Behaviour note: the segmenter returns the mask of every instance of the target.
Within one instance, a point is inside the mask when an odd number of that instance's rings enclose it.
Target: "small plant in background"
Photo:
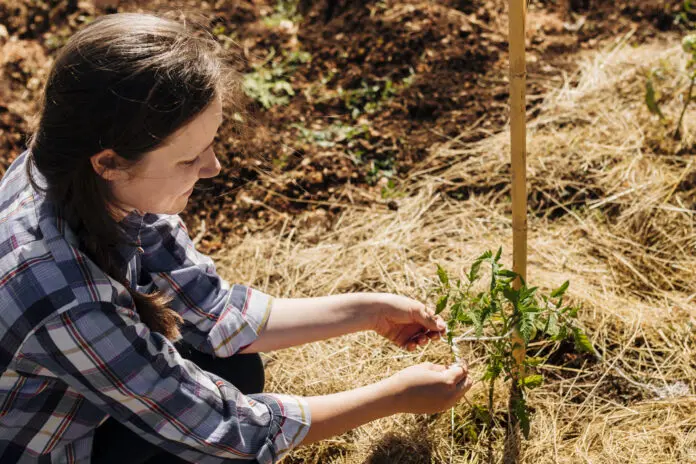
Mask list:
[[[359,88],[345,89],[339,85],[335,90],[326,90],[326,85],[338,74],[337,70],[330,71],[326,77],[322,76],[319,82],[312,84],[305,92],[306,97],[317,105],[329,101],[340,101],[345,109],[349,111],[352,119],[357,120],[364,114],[373,114],[379,110],[383,104],[389,101],[414,82],[415,71],[411,68],[408,75],[399,81],[394,81],[389,77],[378,80],[371,84],[362,80]]]
[[[387,154],[386,156],[369,160],[369,168],[365,176],[365,181],[370,185],[375,185],[383,178],[391,180],[395,173],[395,157],[391,154]]]
[[[284,59],[279,62],[272,61],[276,54],[275,48],[271,48],[269,55],[262,64],[254,66],[254,71],[244,75],[243,88],[246,94],[260,103],[266,109],[279,105],[286,105],[295,93],[289,79],[300,64],[306,63],[311,60],[311,53],[301,51],[283,52]],[[271,63],[270,68],[265,65]]]
[[[398,94],[405,88],[411,85],[413,81],[414,72],[411,68],[411,73],[400,82],[396,83],[389,78],[371,85],[364,81],[361,82],[361,88],[345,90],[340,87],[337,90],[338,96],[342,99],[344,106],[351,112],[351,116],[354,120],[358,118],[363,114],[373,114],[381,108],[383,103],[388,101]]]
[[[682,42],[682,49],[690,56],[685,68],[689,82],[688,89],[684,98],[681,113],[673,133],[675,139],[680,140],[682,136],[682,130],[683,120],[687,109],[694,97],[694,89],[696,82],[696,34],[692,34],[685,37]],[[660,77],[660,69],[655,69],[646,77],[645,92],[645,102],[648,109],[651,113],[656,115],[664,122],[666,119],[659,105],[659,93],[655,87],[655,80]]]
[[[299,11],[297,0],[278,0],[274,9],[274,11],[271,15],[267,16],[263,19],[263,23],[268,27],[273,28],[280,26],[283,22],[296,23],[301,22],[302,17]]]
[[[368,126],[364,124],[357,126],[346,125],[339,122],[326,127],[325,129],[315,130],[307,128],[299,124],[291,124],[290,127],[298,129],[300,139],[311,143],[323,148],[330,148],[342,143],[349,143],[352,139],[363,137],[368,131]]]
[[[578,309],[564,303],[564,296],[569,286],[568,280],[548,295],[539,294],[537,287],[530,287],[522,280],[518,290],[512,283],[521,276],[503,267],[500,263],[502,248],[495,255],[488,250],[475,260],[463,282],[459,279],[453,281],[442,267],[437,265],[438,280],[436,313],[440,314],[449,307],[449,317],[447,323],[447,341],[458,361],[460,357],[458,342],[480,342],[485,352],[485,372],[481,380],[488,383],[487,427],[488,461],[493,464],[493,445],[492,436],[494,412],[493,407],[496,380],[502,377],[504,381],[517,377],[521,395],[518,400],[510,402],[508,415],[514,414],[518,419],[525,438],[529,438],[530,426],[530,414],[527,402],[527,391],[543,385],[544,379],[541,374],[526,374],[527,370],[545,364],[546,358],[531,356],[526,358],[520,372],[513,356],[513,345],[511,336],[516,329],[521,336],[527,349],[531,341],[558,343],[572,336],[575,342],[576,350],[595,353],[593,346],[577,322]],[[481,279],[482,264],[490,266],[490,282],[483,291],[476,290],[475,284]],[[460,326],[467,329],[463,334],[456,336]]]
[[[665,118],[659,106],[659,97],[654,85],[655,78],[659,76],[659,70],[652,70],[646,79],[646,85],[645,102],[648,109],[652,114],[659,116],[660,120],[664,120]]]
[[[381,188],[381,196],[383,200],[388,200],[400,198],[406,196],[406,193],[397,189],[397,184],[393,178],[389,178]]]
[[[674,22],[675,25],[681,25],[688,29],[692,29],[694,26],[693,18],[694,14],[693,9],[693,0],[684,0],[682,7],[679,12],[675,15]]]
[[[682,47],[684,51],[690,55],[690,57],[687,63],[686,68],[690,81],[686,97],[684,100],[684,104],[675,132],[675,138],[680,139],[681,137],[682,122],[688,106],[691,103],[693,95],[694,85],[696,81],[696,35],[687,35],[682,42]]]
[[[367,124],[351,125],[346,125],[341,122],[337,122],[327,127],[320,129],[311,129],[299,124],[295,123],[288,126],[298,130],[298,140],[304,142],[310,143],[322,148],[330,148],[339,147],[345,154],[349,156],[356,165],[363,162],[362,157],[365,152],[363,144],[369,137],[369,128]]]

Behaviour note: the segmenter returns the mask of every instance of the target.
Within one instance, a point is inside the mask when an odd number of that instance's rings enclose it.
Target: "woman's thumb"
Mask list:
[[[457,363],[450,366],[449,367],[446,372],[446,375],[456,383],[458,383],[462,380],[467,376],[467,370],[461,364]]]
[[[446,329],[446,323],[438,316],[424,309],[419,312],[422,320],[421,323],[430,330],[434,331],[439,332]]]

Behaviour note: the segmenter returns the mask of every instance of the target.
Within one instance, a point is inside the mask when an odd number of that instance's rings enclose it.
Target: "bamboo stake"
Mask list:
[[[511,145],[512,195],[513,253],[513,271],[520,275],[526,282],[527,252],[527,203],[526,180],[526,69],[525,38],[526,0],[509,0],[509,41],[510,63],[510,100],[511,110],[510,123]],[[513,412],[512,405],[520,398],[521,392],[517,382],[524,374],[522,363],[525,357],[525,343],[516,329],[511,337],[516,368],[513,377],[508,408],[509,424],[506,436],[504,456],[504,464],[516,464],[520,462],[520,432],[519,423]],[[514,284],[517,289],[521,283],[518,279]]]

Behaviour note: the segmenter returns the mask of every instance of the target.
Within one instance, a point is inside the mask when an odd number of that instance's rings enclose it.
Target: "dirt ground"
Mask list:
[[[506,2],[498,1],[338,1],[332,12],[326,2],[305,2],[296,9],[291,1],[240,0],[153,2],[120,0],[117,11],[194,11],[208,20],[218,38],[230,48],[239,73],[252,73],[257,65],[279,68],[295,93],[285,104],[266,108],[250,98],[245,107],[244,138],[229,123],[222,126],[216,145],[224,170],[218,178],[200,184],[184,217],[191,230],[202,232],[200,247],[207,252],[218,251],[226,236],[280,226],[282,215],[310,209],[329,220],[342,210],[341,204],[385,204],[398,209],[398,184],[433,149],[447,140],[474,141],[501,130],[506,123],[508,103]],[[0,73],[0,173],[24,148],[42,84],[52,57],[72,32],[99,15],[117,9],[96,10],[90,1],[61,0],[5,0],[0,6]],[[632,33],[631,41],[637,43],[680,28],[673,20],[682,2],[636,2],[536,1],[530,4],[528,40],[529,68],[528,102],[531,116],[547,90],[560,82],[562,74],[572,70],[575,54]],[[308,59],[294,61],[287,57],[294,52],[306,52]]]
[[[278,296],[314,296],[353,291],[388,291],[426,300],[436,261],[456,275],[484,249],[510,242],[507,1],[346,0],[330,2],[256,0],[166,1],[122,0],[115,8],[96,10],[91,2],[70,0],[2,0],[0,7],[0,175],[24,148],[45,75],[57,50],[73,32],[99,15],[117,11],[196,11],[229,52],[249,91],[242,107],[229,109],[215,146],[224,170],[217,178],[199,183],[183,216],[200,250],[214,255],[221,273],[231,281],[247,283]],[[535,284],[548,289],[567,279],[571,281],[570,299],[584,308],[580,315],[605,363],[573,353],[570,342],[555,347],[544,375],[550,381],[529,400],[535,412],[531,440],[525,444],[525,463],[696,463],[696,240],[693,212],[696,201],[696,110],[687,111],[684,137],[677,142],[670,134],[688,86],[679,41],[696,20],[679,1],[531,0],[528,21],[528,103],[529,265]],[[448,413],[429,416],[397,415],[291,453],[286,463],[483,463],[482,421],[465,402]],[[402,353],[367,332],[269,354],[267,391],[307,395],[325,394],[363,385],[417,361],[451,362],[447,346],[431,344],[421,353]],[[650,115],[645,104],[645,80],[652,71],[665,119]],[[466,347],[475,373],[480,365],[481,349]],[[473,403],[484,401],[485,389],[478,383],[469,395]],[[495,402],[503,412],[505,399],[502,393]],[[615,375],[619,365],[630,379]]]

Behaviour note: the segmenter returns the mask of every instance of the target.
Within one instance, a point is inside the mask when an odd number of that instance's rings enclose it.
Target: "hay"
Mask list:
[[[580,317],[606,362],[576,361],[541,369],[549,382],[531,394],[529,402],[534,409],[531,439],[525,443],[524,462],[669,463],[696,462],[696,242],[693,223],[696,176],[693,135],[678,143],[669,137],[669,124],[662,124],[648,113],[643,102],[645,73],[660,66],[663,113],[676,120],[681,108],[676,96],[688,84],[682,71],[686,58],[675,43],[633,48],[623,45],[586,57],[576,74],[547,96],[536,118],[530,122],[528,158],[531,212],[529,220],[529,281],[546,289],[570,279],[569,297],[583,308]],[[431,156],[404,182],[398,212],[378,204],[369,210],[347,207],[333,223],[313,212],[286,222],[281,230],[236,239],[217,259],[220,272],[231,281],[250,284],[277,296],[314,296],[354,291],[389,291],[428,301],[438,262],[454,275],[462,275],[473,259],[484,250],[504,245],[504,260],[510,264],[509,135],[502,133],[468,145],[455,140],[433,148]],[[285,461],[294,463],[421,462],[484,462],[484,444],[476,438],[482,428],[463,402],[454,409],[456,429],[452,430],[450,412],[429,416],[398,415],[375,421],[340,437],[295,450]],[[267,390],[302,395],[330,394],[376,381],[421,360],[448,364],[452,358],[446,343],[435,342],[413,353],[402,352],[372,333],[359,333],[264,355],[269,358]],[[479,348],[463,345],[478,379],[482,371]],[[467,397],[474,403],[485,404],[485,386],[477,382]],[[685,134],[696,134],[693,108],[687,113]],[[502,412],[505,407],[506,389],[498,388],[495,403]]]

